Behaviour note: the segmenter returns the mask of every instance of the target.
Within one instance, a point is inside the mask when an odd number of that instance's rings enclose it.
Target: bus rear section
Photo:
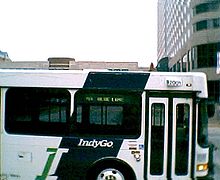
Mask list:
[[[207,95],[206,79],[204,75],[199,73],[184,74],[168,73],[108,72],[43,71],[6,71],[0,73],[0,77],[5,81],[0,80],[1,92],[1,155],[0,178],[5,179],[37,180],[48,179],[66,179],[70,180],[85,179],[126,179],[134,179],[190,179],[207,176],[208,171],[208,157],[209,149],[207,145],[207,125],[205,99]]]

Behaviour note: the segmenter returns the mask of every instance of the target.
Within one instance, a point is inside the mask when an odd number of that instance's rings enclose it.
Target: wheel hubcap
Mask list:
[[[123,174],[119,171],[115,169],[111,168],[107,169],[106,169],[102,171],[101,171],[97,178],[97,180],[125,180]]]

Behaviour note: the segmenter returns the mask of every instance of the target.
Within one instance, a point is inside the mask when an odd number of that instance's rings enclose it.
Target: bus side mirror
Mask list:
[[[208,104],[207,107],[207,111],[209,119],[210,118],[214,116],[215,112],[215,104]]]

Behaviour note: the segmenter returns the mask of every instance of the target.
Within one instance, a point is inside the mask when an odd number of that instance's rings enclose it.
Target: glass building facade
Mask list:
[[[158,48],[157,46],[158,63],[166,57],[169,59],[168,66],[169,71],[178,72],[199,71],[206,72],[208,80],[209,100],[215,103],[216,111],[214,118],[216,119],[220,119],[220,0],[158,0]]]

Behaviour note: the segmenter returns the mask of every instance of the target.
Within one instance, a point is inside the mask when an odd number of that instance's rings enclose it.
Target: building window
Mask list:
[[[181,72],[181,60],[179,60],[176,65],[177,65],[176,73],[177,72]]]
[[[192,66],[192,70],[193,69],[197,67],[197,47],[193,47],[191,53]]]
[[[220,2],[218,1],[212,1],[212,2],[200,4],[198,5],[194,8],[193,9],[193,14],[194,16],[198,14],[209,12],[213,12],[217,11],[220,7]]]
[[[216,73],[219,74],[220,74],[220,51],[218,50],[216,51],[219,51],[215,54],[217,54],[216,57],[217,58],[216,61]]]
[[[203,30],[207,29],[207,24],[208,24],[207,20],[202,20],[204,21],[200,21],[194,24],[193,27],[194,32]]]
[[[188,60],[187,59],[187,55],[188,54],[184,55],[182,62],[182,72],[187,72],[187,64],[188,66],[187,62]]]
[[[220,28],[220,18],[215,18],[217,19],[213,19],[205,20],[201,21],[194,24],[193,25],[193,32],[199,31],[203,30],[216,28]]]
[[[175,63],[173,66],[173,72],[177,72],[177,65]]]
[[[220,102],[220,81],[208,81],[208,93],[209,93],[208,95],[210,100],[214,100],[216,102]]]
[[[213,19],[213,28],[219,28],[220,26],[220,18],[215,18],[217,19]]]
[[[192,60],[191,55],[191,50],[189,50],[188,53],[188,71],[192,70],[191,69]]]
[[[198,68],[209,67],[216,67],[217,65],[217,56],[218,46],[220,46],[216,43],[212,44],[208,44],[200,45],[196,48],[198,48]]]

